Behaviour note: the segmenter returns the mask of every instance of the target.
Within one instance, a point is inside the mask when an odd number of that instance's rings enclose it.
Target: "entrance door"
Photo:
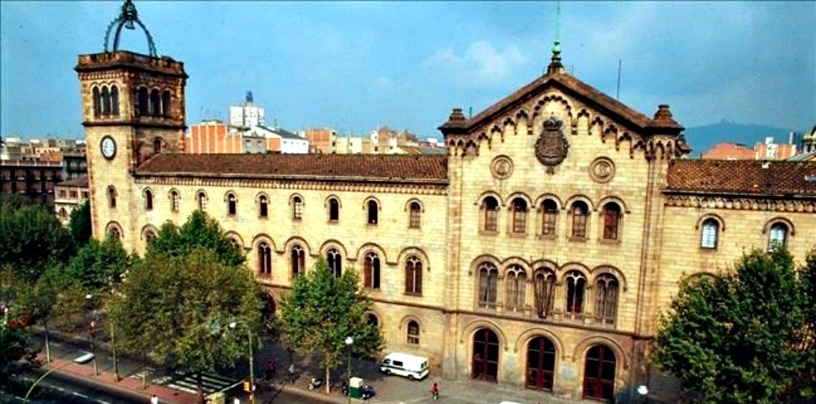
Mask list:
[[[527,368],[526,387],[538,390],[552,391],[554,378],[555,356],[556,356],[554,344],[547,337],[537,337],[528,343],[527,358]]]
[[[473,353],[472,374],[474,379],[496,382],[497,378],[499,357],[499,342],[495,333],[490,330],[485,328],[477,331],[474,336],[473,345]]]
[[[593,347],[587,352],[584,369],[584,386],[583,397],[605,401],[614,399],[614,391],[616,360],[615,356],[612,350],[607,347],[600,345]]]

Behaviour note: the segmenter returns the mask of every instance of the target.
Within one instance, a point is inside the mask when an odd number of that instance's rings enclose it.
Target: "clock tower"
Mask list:
[[[182,153],[185,126],[185,87],[187,76],[182,63],[165,56],[158,56],[150,33],[138,17],[136,9],[131,0],[126,0],[117,19],[112,22],[106,32],[103,53],[80,55],[75,69],[80,79],[88,166],[91,215],[94,239],[103,239],[107,233],[120,238],[140,233],[134,228],[141,206],[128,206],[143,200],[131,175],[134,169],[155,155],[161,153]],[[138,24],[147,37],[148,55],[118,49],[122,28],[134,30]],[[134,240],[122,240],[124,245],[134,245]],[[113,42],[109,50],[111,35]]]

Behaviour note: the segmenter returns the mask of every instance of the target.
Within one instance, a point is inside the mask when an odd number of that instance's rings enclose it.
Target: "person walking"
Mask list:
[[[293,363],[291,363],[288,369],[290,384],[294,384],[295,382],[295,367]]]
[[[430,391],[434,400],[438,400],[439,398],[439,388],[437,383],[434,383]]]

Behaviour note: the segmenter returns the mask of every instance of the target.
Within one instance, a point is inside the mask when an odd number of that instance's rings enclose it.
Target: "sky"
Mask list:
[[[442,137],[436,128],[446,121],[455,106],[475,115],[542,75],[549,61],[557,24],[565,67],[575,77],[651,117],[660,103],[670,104],[675,119],[687,128],[725,121],[803,130],[816,125],[816,2],[693,1],[683,2],[560,2],[560,22],[556,24],[556,2],[510,1],[398,2],[136,1],[137,14],[152,35],[158,52],[183,62],[189,77],[186,88],[188,125],[208,119],[228,120],[229,106],[240,104],[251,90],[256,104],[266,109],[267,122],[295,132],[310,127],[330,127],[342,134],[366,135],[381,125],[418,134],[419,138]],[[94,1],[0,1],[0,133],[4,136],[82,138],[79,84],[74,68],[79,54],[102,53],[107,26],[119,15],[122,2]],[[145,32],[124,30],[119,49],[148,53]]]

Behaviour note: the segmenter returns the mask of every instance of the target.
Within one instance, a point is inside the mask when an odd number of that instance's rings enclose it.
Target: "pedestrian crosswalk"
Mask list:
[[[172,374],[157,375],[154,368],[149,367],[144,370],[131,374],[129,378],[142,379],[147,372],[149,383],[164,386],[192,394],[197,394],[197,380],[195,374],[178,371]],[[215,392],[227,390],[242,382],[239,380],[234,380],[222,376],[209,373],[202,373],[201,377],[202,389],[205,395]]]

